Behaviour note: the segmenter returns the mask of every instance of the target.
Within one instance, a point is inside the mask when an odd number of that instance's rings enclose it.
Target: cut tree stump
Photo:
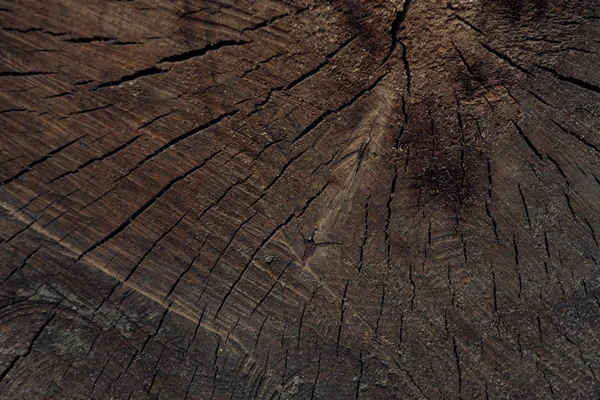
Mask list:
[[[1,0],[0,11],[0,399],[598,399],[600,395],[600,5],[597,0],[467,0],[199,1]]]

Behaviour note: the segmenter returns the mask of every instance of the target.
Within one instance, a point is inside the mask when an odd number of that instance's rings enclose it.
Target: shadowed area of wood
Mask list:
[[[8,399],[450,399],[596,399],[600,394],[600,121],[600,10],[595,0],[466,0],[200,1],[0,0],[0,397]]]

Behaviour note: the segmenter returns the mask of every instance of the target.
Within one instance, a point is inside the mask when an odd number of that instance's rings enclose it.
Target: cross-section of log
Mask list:
[[[3,0],[0,11],[0,399],[10,399],[597,399],[600,395],[600,9],[597,0],[334,0],[330,1],[160,0]]]

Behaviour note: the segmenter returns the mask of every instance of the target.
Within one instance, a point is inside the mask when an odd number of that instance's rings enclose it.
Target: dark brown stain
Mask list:
[[[482,62],[478,60],[473,60],[470,65],[470,73],[472,78],[478,83],[484,85],[490,84],[489,71],[486,67]]]
[[[372,54],[377,56],[389,46],[392,20],[387,21],[381,18],[384,8],[381,4],[372,1],[350,0],[332,0],[330,4],[339,12],[352,32],[358,35],[360,39],[361,46]]]
[[[512,86],[520,78],[502,64],[494,63],[495,60],[488,57],[483,59],[481,55],[473,54],[469,54],[467,59],[468,67],[465,66],[464,61],[458,66],[454,75],[454,80],[460,95],[472,100],[479,97],[485,92],[497,85]]]
[[[480,180],[484,166],[477,152],[470,145],[460,148],[453,148],[436,154],[428,158],[417,159],[418,166],[414,171],[411,177],[411,189],[419,191],[421,205],[431,203],[448,212],[456,212],[474,204],[473,200],[480,197],[484,190],[477,184]]]
[[[535,22],[539,21],[545,14],[549,6],[549,0],[485,0],[483,8],[485,10],[489,10],[494,14],[500,14],[514,21],[519,21],[527,19],[531,19]]]
[[[446,127],[436,127],[435,121],[430,110],[436,107],[450,113],[455,111],[442,104],[433,103],[428,106],[421,105],[413,108],[411,114],[413,123],[409,128],[407,134],[402,140],[401,147],[407,148],[410,154],[410,158],[407,167],[409,186],[418,196],[418,203],[422,206],[428,204],[438,207],[449,213],[453,213],[470,206],[485,193],[484,176],[486,172],[486,166],[479,150],[463,135],[461,126],[454,129]]]
[[[468,98],[473,98],[477,97],[480,91],[488,84],[489,76],[488,72],[481,62],[475,61],[469,65],[469,70],[461,66],[456,73],[456,81],[460,87],[463,95]]]

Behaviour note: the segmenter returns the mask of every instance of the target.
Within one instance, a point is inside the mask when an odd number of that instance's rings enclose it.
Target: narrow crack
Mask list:
[[[391,42],[389,50],[387,54],[381,63],[382,65],[388,62],[395,50],[397,46],[398,42],[398,35],[401,29],[406,17],[410,6],[413,0],[405,0],[403,4],[402,9],[397,12],[394,20],[392,23],[390,31],[391,38]]]
[[[151,67],[149,68],[134,72],[133,74],[126,75],[116,80],[102,83],[96,86],[93,90],[97,90],[103,88],[117,86],[121,85],[122,83],[129,82],[133,81],[139,78],[153,75],[160,74],[167,72],[168,71],[157,67]]]

